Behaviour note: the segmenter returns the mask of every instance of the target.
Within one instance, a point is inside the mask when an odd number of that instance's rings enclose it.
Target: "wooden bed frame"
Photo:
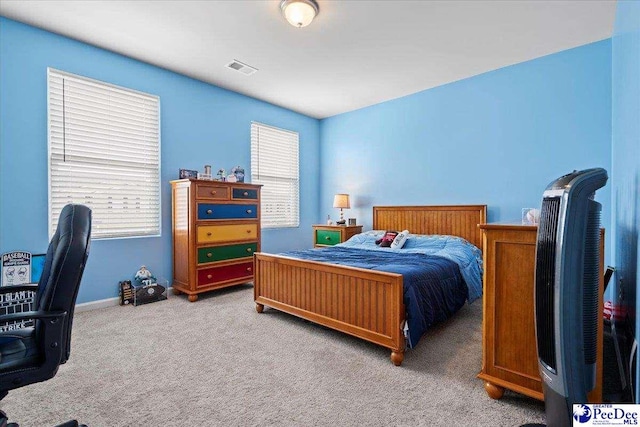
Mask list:
[[[398,367],[404,359],[405,341],[402,329],[404,325],[405,311],[403,300],[403,279],[401,274],[376,271],[313,261],[300,260],[279,255],[256,253],[254,257],[254,296],[257,312],[262,313],[265,305],[380,345],[391,349],[391,361]],[[373,230],[408,230],[414,234],[442,234],[460,236],[481,249],[482,239],[478,224],[486,223],[486,205],[462,205],[458,206],[427,206],[373,207]]]

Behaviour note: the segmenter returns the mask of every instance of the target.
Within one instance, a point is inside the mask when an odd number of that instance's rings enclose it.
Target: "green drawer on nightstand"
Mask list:
[[[316,244],[327,245],[334,245],[340,243],[341,239],[341,235],[340,231],[326,230],[316,230]]]

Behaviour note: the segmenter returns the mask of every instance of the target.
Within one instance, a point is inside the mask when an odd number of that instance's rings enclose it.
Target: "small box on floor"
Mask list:
[[[161,283],[145,283],[132,282],[133,298],[133,305],[135,306],[165,300],[167,299],[167,291],[166,280],[163,286]]]
[[[167,295],[168,281],[156,279],[146,267],[142,266],[140,270],[135,275],[133,280],[127,280],[119,282],[120,305],[126,305],[131,304],[135,306],[165,300],[167,299]]]

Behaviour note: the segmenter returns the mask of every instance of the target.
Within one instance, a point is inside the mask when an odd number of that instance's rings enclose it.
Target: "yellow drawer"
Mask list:
[[[202,226],[197,226],[197,244],[203,243],[220,242],[243,240],[251,240],[257,238],[258,227],[257,224],[241,224],[239,225],[224,225]]]

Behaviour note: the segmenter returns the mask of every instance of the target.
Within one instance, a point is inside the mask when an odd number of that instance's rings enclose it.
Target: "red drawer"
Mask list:
[[[213,285],[213,284],[226,282],[242,278],[251,278],[253,275],[253,261],[249,262],[212,267],[198,270],[198,282],[197,287],[201,287]]]

